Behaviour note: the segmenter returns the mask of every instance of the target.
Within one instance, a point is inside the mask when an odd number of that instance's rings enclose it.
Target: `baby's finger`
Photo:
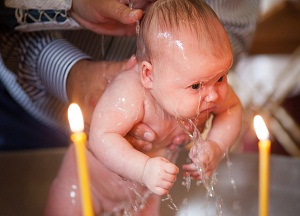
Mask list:
[[[175,165],[169,162],[167,162],[165,166],[165,171],[170,174],[175,175],[177,175],[179,172],[179,168]]]
[[[175,181],[161,181],[160,185],[158,186],[160,187],[167,190],[170,190],[174,184]]]
[[[169,190],[166,189],[161,187],[155,187],[154,191],[153,192],[158,195],[161,196],[161,195],[165,195],[169,193]]]
[[[186,172],[190,172],[197,171],[197,166],[193,163],[189,163],[191,164],[184,164],[182,167],[182,169],[186,171]]]
[[[177,177],[177,175],[169,174],[166,173],[163,177],[163,179],[162,177],[163,181],[169,182],[173,184],[175,181],[176,183]]]

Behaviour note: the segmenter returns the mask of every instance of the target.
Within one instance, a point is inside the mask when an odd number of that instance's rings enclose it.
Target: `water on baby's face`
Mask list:
[[[210,158],[210,153],[208,150],[207,142],[204,141],[206,138],[212,125],[211,125],[213,116],[210,120],[209,118],[210,114],[208,111],[207,116],[207,122],[210,122],[210,126],[206,124],[206,127],[202,133],[200,132],[195,124],[195,119],[183,119],[176,117],[179,124],[183,129],[187,133],[191,139],[191,144],[195,147],[192,152],[193,157],[196,158],[195,164],[200,175],[202,180],[196,182],[197,186],[203,186],[207,193],[207,199],[214,199],[215,205],[215,209],[216,215],[220,216],[223,215],[222,208],[222,204],[223,202],[222,197],[217,194],[214,187],[218,181],[216,173],[214,172],[211,177],[205,176],[207,175],[203,172],[205,165],[200,159],[201,155],[205,154]],[[227,165],[230,177],[230,183],[232,186],[234,192],[237,196],[237,190],[235,182],[233,178],[232,169],[232,163],[227,152],[225,154],[227,162]],[[192,177],[187,173],[183,178],[182,184],[188,192],[191,187]],[[232,206],[234,212],[240,212],[240,205],[238,200],[235,200]],[[205,101],[202,101],[201,90],[200,88],[199,94],[198,107],[196,115],[197,113],[197,116],[200,112],[201,103],[205,103]],[[191,163],[191,159],[187,158],[187,163]],[[184,209],[184,204],[179,207]],[[184,202],[188,202],[187,198]],[[230,110],[228,107],[228,113]],[[184,215],[188,215],[188,212]],[[203,85],[200,86],[203,88]],[[202,134],[204,137],[203,139]]]

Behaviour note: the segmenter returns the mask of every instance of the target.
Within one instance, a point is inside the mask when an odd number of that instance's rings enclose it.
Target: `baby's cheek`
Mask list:
[[[219,103],[221,103],[225,101],[225,99],[226,101],[229,95],[228,94],[228,85],[223,85],[225,86],[220,87],[218,92],[219,96]]]

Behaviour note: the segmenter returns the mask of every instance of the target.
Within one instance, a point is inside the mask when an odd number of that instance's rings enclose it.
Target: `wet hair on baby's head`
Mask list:
[[[180,37],[180,32],[185,33],[182,31],[188,31],[197,36],[197,40],[204,43],[208,41],[219,50],[222,45],[223,34],[218,31],[221,24],[216,14],[205,1],[199,0],[158,0],[152,4],[145,13],[140,23],[139,31],[137,37],[137,59],[139,62],[145,60],[149,62],[155,51],[151,50],[151,43],[157,43],[156,39],[158,35],[162,35],[168,38],[168,34],[172,36]]]

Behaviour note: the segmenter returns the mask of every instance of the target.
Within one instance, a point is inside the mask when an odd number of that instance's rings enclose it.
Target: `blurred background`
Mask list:
[[[262,115],[270,132],[272,160],[271,173],[272,204],[273,215],[293,215],[286,213],[281,214],[279,210],[284,211],[290,209],[297,216],[300,208],[299,201],[299,186],[300,173],[299,169],[300,145],[300,44],[300,0],[261,0],[261,8],[262,14],[257,27],[249,53],[242,58],[234,69],[229,74],[229,81],[239,96],[244,107],[243,127],[239,138],[233,148],[233,152],[240,153],[256,153],[258,140],[253,129],[253,117],[257,114]],[[42,215],[45,200],[48,189],[57,172],[65,152],[65,148],[54,148],[31,151],[5,152],[0,153],[0,171],[1,175],[0,188],[0,201],[1,215]],[[241,215],[254,215],[257,211],[257,168],[257,155],[237,154],[233,160],[236,183],[241,194],[238,198],[241,202],[246,198],[243,208],[254,213]],[[219,171],[221,180],[219,184],[226,190],[231,189],[232,185],[225,182],[233,176],[223,178],[223,173],[228,172],[227,164],[222,163]],[[231,191],[225,191],[227,195],[235,195]],[[183,198],[179,190],[178,196]],[[253,199],[251,203],[247,198]]]
[[[270,138],[272,142],[271,152],[275,154],[280,154],[300,157],[300,130],[299,126],[300,118],[300,46],[300,0],[261,0],[261,8],[262,14],[257,27],[249,53],[243,57],[234,70],[230,75],[230,81],[240,98],[245,109],[244,122],[243,129],[240,138],[237,142],[235,151],[257,151],[257,140],[253,127],[253,118],[256,113],[262,115],[270,132]]]

